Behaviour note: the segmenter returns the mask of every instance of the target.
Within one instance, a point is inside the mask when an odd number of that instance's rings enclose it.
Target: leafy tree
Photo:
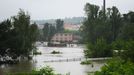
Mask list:
[[[30,22],[30,16],[27,14],[22,10],[20,10],[17,16],[14,16],[10,19],[12,20],[6,20],[0,23],[0,49],[1,52],[0,53],[1,55],[5,55],[5,54],[9,56],[13,56],[16,55],[18,56],[23,55],[28,56],[34,47],[34,42],[36,41],[37,35],[37,25],[35,23],[31,25]]]
[[[112,48],[115,50],[123,50],[125,46],[125,42],[127,42],[121,39],[116,39],[116,41],[112,42]]]
[[[45,23],[43,30],[43,35],[44,33],[43,37],[44,35],[44,41],[46,41],[50,42],[53,36],[56,32],[56,30],[55,26],[51,25],[53,24]]]
[[[31,42],[30,44],[31,41],[29,37],[30,33],[30,29],[29,31],[30,27],[30,16],[27,14],[22,10],[21,9],[17,16],[15,16],[12,18],[13,20],[14,29],[16,34],[16,41],[14,42],[17,50],[19,51],[16,51],[16,54],[20,55],[20,54],[24,55],[22,54],[27,55],[28,55],[31,50]]]
[[[34,45],[36,40],[37,42],[37,36],[38,38],[39,34],[38,28],[36,23],[30,25],[29,34],[30,32],[29,36],[30,40],[29,38],[30,41],[29,44],[31,47],[32,50],[35,46]]]
[[[43,34],[44,38],[43,36],[44,40],[44,41],[48,41],[49,31],[49,26],[50,24],[49,23],[45,23],[43,29]]]
[[[121,19],[121,15],[118,9],[118,7],[117,9],[114,5],[111,9],[111,11],[110,15],[111,13],[110,18],[110,24],[113,26],[111,27],[112,33],[112,38],[113,36],[112,40],[113,39],[112,41],[115,41],[120,31],[120,30],[122,23]]]
[[[82,32],[85,34],[83,35],[86,42],[90,42],[93,43],[99,38],[103,37],[107,42],[111,42],[112,37],[111,39],[112,34],[111,29],[112,25],[111,27],[109,20],[107,19],[108,20],[104,19],[103,15],[104,17],[102,10],[99,10],[99,6],[94,5],[87,3],[85,7],[85,11],[87,16],[87,19],[86,17],[82,27]]]
[[[130,40],[126,42],[124,50],[122,56],[123,59],[127,61],[129,60],[133,62],[134,62],[134,50],[133,52],[134,48],[134,40]]]
[[[109,44],[109,47],[112,39],[111,35],[112,37],[112,33],[111,29],[112,25],[111,26],[110,21],[109,19],[105,19],[104,16],[103,12],[104,13],[102,10],[99,10],[99,6],[94,5],[87,3],[85,7],[85,10],[87,17],[84,22],[82,28],[82,30],[85,41],[89,47],[88,48],[89,52],[88,50],[89,53],[87,54],[91,54],[92,57],[96,57],[111,56],[112,53],[110,53],[111,51],[107,46],[107,44]],[[98,46],[99,44],[97,43],[104,43],[106,46]],[[104,55],[105,53],[107,55]],[[90,49],[91,48],[93,49]],[[110,51],[107,51],[108,50]],[[104,54],[103,53],[104,51]]]
[[[57,19],[56,22],[56,28],[57,32],[63,32],[64,31],[63,24],[64,26],[64,21],[60,19]]]
[[[7,53],[9,49],[10,44],[9,46],[9,44],[10,38],[8,38],[12,35],[10,34],[12,29],[11,30],[12,26],[11,21],[8,19],[0,23],[0,55],[3,55]]]
[[[49,41],[51,41],[52,38],[56,32],[56,30],[55,26],[50,25],[49,35],[48,40]]]
[[[123,40],[127,40],[125,41],[132,39],[130,40],[134,40],[134,29],[133,31],[134,25],[134,12],[130,12],[126,14],[124,14],[123,19],[123,23],[124,25],[121,29],[121,33],[119,34],[119,38],[122,38]]]

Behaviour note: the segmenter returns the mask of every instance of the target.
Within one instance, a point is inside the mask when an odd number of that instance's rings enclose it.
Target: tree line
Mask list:
[[[49,23],[45,23],[42,30],[41,28],[40,31],[40,35],[38,39],[38,41],[42,41],[51,42],[51,40],[54,35],[54,34],[59,33],[63,33],[64,31],[64,26],[63,28],[64,24],[64,21],[60,19],[57,19],[54,24]]]

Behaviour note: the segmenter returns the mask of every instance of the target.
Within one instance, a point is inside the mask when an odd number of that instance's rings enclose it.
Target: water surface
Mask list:
[[[80,58],[84,57],[83,50],[85,49],[82,47],[77,47],[73,48],[65,47],[37,47],[38,49],[38,51],[42,52],[42,55],[37,55],[33,57],[33,60],[29,61],[25,61],[18,63],[20,64],[10,65],[1,65],[0,70],[0,75],[4,75],[7,72],[12,72],[10,73],[19,72],[28,72],[32,70],[33,69],[39,69],[45,66],[49,66],[53,67],[56,73],[60,73],[65,74],[69,72],[70,72],[70,75],[86,75],[88,71],[89,72],[93,72],[101,69],[99,68],[104,65],[104,62],[93,62],[94,66],[93,68],[91,65],[82,65],[81,66],[80,61],[76,61],[66,62],[68,61],[62,62],[46,62],[44,61],[56,60],[69,59],[76,58]],[[54,50],[62,52],[60,53],[62,54],[52,54],[50,53]]]

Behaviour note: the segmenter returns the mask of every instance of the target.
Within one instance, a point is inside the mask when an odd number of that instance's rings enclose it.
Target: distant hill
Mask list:
[[[85,17],[74,17],[70,18],[65,18],[61,20],[64,20],[64,23],[75,24],[81,24],[83,22],[84,18]],[[30,22],[35,22],[40,25],[47,23],[51,23],[54,24],[56,19],[49,19],[47,20],[33,20]]]

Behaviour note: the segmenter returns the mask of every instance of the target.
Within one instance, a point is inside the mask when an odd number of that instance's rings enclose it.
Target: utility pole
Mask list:
[[[103,0],[103,6],[104,18],[107,16],[105,15],[106,13],[106,2],[107,1]]]

